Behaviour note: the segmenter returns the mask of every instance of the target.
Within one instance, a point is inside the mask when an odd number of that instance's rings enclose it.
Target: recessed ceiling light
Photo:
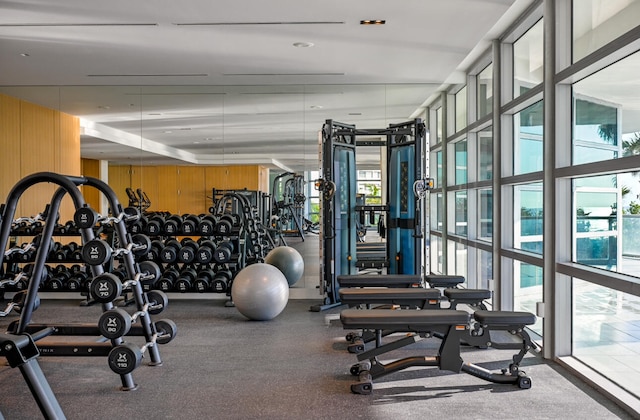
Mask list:
[[[321,109],[324,107],[321,105],[311,105],[310,108],[313,109]]]
[[[28,57],[31,56],[27,53],[21,53],[20,56],[24,57]]]
[[[349,113],[348,114],[348,115],[355,116],[360,116],[363,114],[360,112],[351,112]]]
[[[293,46],[299,48],[308,48],[314,46],[314,44],[310,42],[297,42],[293,43]]]
[[[104,106],[100,105],[99,107],[98,105],[98,109],[102,109],[109,110],[110,108],[110,106]]]
[[[174,131],[169,130],[165,130],[164,132],[163,130],[163,133],[168,134],[172,133]]]
[[[194,141],[193,144],[200,144],[200,141]]]
[[[374,19],[371,19],[367,20],[361,20],[360,23],[362,25],[384,25],[386,22],[386,20]]]

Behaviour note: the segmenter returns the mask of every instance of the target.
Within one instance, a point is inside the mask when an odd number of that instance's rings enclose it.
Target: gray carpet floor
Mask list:
[[[220,300],[172,300],[165,313],[154,318],[170,318],[178,324],[179,332],[174,341],[159,348],[164,366],[152,367],[145,364],[132,373],[139,389],[127,392],[119,391],[120,378],[109,370],[105,357],[40,357],[39,361],[67,417],[72,419],[358,419],[458,418],[471,419],[603,419],[632,418],[611,402],[558,366],[530,353],[525,359],[522,367],[532,379],[532,389],[522,390],[512,385],[493,384],[468,375],[439,371],[435,368],[413,368],[380,378],[375,382],[373,394],[366,396],[350,394],[349,386],[354,380],[348,369],[357,359],[346,351],[345,330],[334,319],[340,308],[318,313],[308,311],[312,301],[290,300],[285,310],[275,319],[265,322],[248,321],[234,308],[225,308]],[[7,419],[32,419],[42,417],[18,370],[3,366],[0,370],[0,410]],[[46,300],[34,315],[34,322],[61,323],[98,320],[100,307],[79,307],[78,301]],[[462,358],[491,370],[508,366],[513,351],[465,348]],[[400,356],[422,352],[430,355],[438,345],[436,339],[428,339],[396,352]],[[15,315],[0,319],[0,328],[5,328]]]

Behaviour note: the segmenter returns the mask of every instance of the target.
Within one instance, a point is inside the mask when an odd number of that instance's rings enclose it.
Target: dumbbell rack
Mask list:
[[[145,286],[166,292],[179,292],[184,293],[194,291],[201,293],[207,292],[224,293],[230,298],[231,284],[236,273],[245,266],[244,253],[245,232],[241,226],[232,226],[230,221],[223,232],[214,229],[211,233],[204,235],[200,230],[196,230],[196,234],[185,237],[180,241],[167,233],[163,227],[157,231],[161,236],[155,236],[151,246],[152,250],[148,257],[162,268],[162,274],[159,280],[154,284]],[[197,254],[201,251],[200,245],[206,243],[201,240],[210,241],[206,246],[207,250],[211,255],[210,259],[202,260],[195,259],[186,261],[178,256],[188,249],[190,254]],[[213,271],[209,287],[195,287],[195,275],[209,270]],[[214,278],[218,276],[224,277],[225,287],[221,289],[216,288]],[[226,252],[225,260],[219,259],[214,255],[219,252]],[[182,236],[188,232],[173,230],[171,235],[178,234]],[[198,242],[192,238],[202,234]],[[228,248],[223,247],[225,242],[230,244]],[[180,280],[185,276],[191,277],[187,280]],[[176,215],[170,217],[175,219]]]
[[[57,217],[62,199],[66,193],[72,198],[76,213],[89,209],[77,186],[86,185],[96,188],[106,196],[113,213],[119,216],[112,218],[113,227],[122,246],[130,246],[130,237],[126,230],[124,219],[125,214],[115,194],[107,184],[94,178],[82,177],[71,177],[48,172],[44,172],[27,176],[17,183],[9,194],[6,204],[0,206],[0,249],[4,250],[7,245],[18,201],[23,192],[33,185],[46,182],[59,185],[47,207],[47,215],[41,235],[41,243],[50,243],[57,223]],[[161,366],[162,362],[156,342],[159,335],[155,324],[151,323],[149,312],[149,301],[141,286],[140,281],[131,281],[130,285],[138,313],[147,313],[147,316],[138,316],[140,325],[130,331],[129,335],[140,335],[145,337],[146,343],[138,352],[121,337],[84,343],[56,343],[38,346],[46,356],[107,356],[113,371],[119,374],[122,384],[121,390],[131,390],[137,388],[131,374],[140,362],[143,352],[149,352],[151,365]],[[9,331],[13,334],[32,334],[36,342],[40,339],[52,335],[101,335],[98,326],[94,324],[60,325],[32,325],[31,320],[49,251],[46,247],[38,247],[20,318],[9,326]],[[124,255],[123,261],[129,278],[136,279],[140,277],[138,268],[130,252]],[[83,245],[95,239],[93,225],[78,228]],[[91,272],[94,280],[105,273],[102,265],[91,266]],[[102,302],[103,313],[114,308],[113,302]],[[4,251],[0,256],[0,268],[3,264]],[[118,365],[118,360],[125,361],[122,365]],[[175,328],[171,333],[171,339],[175,334]]]

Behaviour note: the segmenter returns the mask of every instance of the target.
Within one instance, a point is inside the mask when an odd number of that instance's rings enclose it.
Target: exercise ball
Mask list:
[[[278,268],[284,275],[289,285],[292,286],[299,281],[303,274],[304,270],[304,261],[300,253],[294,248],[286,246],[280,246],[271,250],[265,257],[264,262]]]
[[[275,267],[271,265],[263,263],[258,263],[247,266],[238,272],[232,284],[231,296],[235,306],[241,314],[250,319],[262,321],[272,319],[281,313],[287,305],[289,294],[289,287],[286,279],[283,273]]]

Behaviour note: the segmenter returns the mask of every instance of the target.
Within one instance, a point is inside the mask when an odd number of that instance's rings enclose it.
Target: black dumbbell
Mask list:
[[[161,291],[166,292],[172,291],[174,287],[175,281],[179,278],[180,274],[178,270],[173,267],[170,267],[164,271],[161,278],[157,282],[157,286]]]
[[[130,331],[133,320],[131,315],[129,315],[123,308],[113,308],[106,311],[100,316],[98,323],[98,328],[100,332],[105,338],[112,339],[120,338],[125,335]]]
[[[233,227],[234,221],[232,215],[226,214],[220,217],[216,224],[215,229],[216,234],[225,236],[230,234]]]
[[[163,291],[159,290],[151,290],[146,293],[147,299],[148,305],[149,303],[148,312],[152,315],[156,315],[161,313],[167,308],[168,304],[168,297]]]
[[[89,288],[90,294],[93,298],[95,300],[100,303],[107,303],[112,302],[120,296],[122,292],[122,283],[118,277],[111,273],[104,273],[95,277],[91,282]]]
[[[183,215],[182,226],[182,234],[187,235],[194,235],[198,234],[198,229],[200,225],[200,217],[196,215],[191,214]]]
[[[209,268],[198,271],[196,280],[194,282],[194,289],[200,293],[204,293],[211,290],[212,285],[215,277],[215,272]]]
[[[218,263],[226,263],[230,261],[234,250],[234,244],[230,241],[221,241],[218,245],[214,254],[213,259]]]
[[[72,277],[73,273],[65,268],[64,270],[60,269],[55,271],[48,276],[43,282],[42,286],[45,290],[52,291],[58,291],[63,290],[66,286],[67,281]]]
[[[177,334],[177,326],[173,321],[166,319],[155,321],[154,326],[157,335],[154,341],[146,343],[141,347],[126,342],[116,346],[108,353],[108,364],[112,371],[120,375],[128,374],[134,371],[141,363],[144,353],[150,347],[156,344],[165,344],[171,341]]]
[[[182,246],[179,251],[177,258],[179,262],[184,263],[190,264],[195,260],[199,247],[198,243],[190,239],[186,239],[180,242]]]
[[[81,207],[75,211],[73,219],[77,228],[82,229],[93,228],[97,224],[100,219],[100,217],[92,208],[88,207]]]
[[[87,272],[81,271],[77,271],[69,278],[66,284],[67,289],[71,291],[83,291],[87,289],[88,284],[91,277]]]
[[[197,277],[197,272],[192,268],[186,268],[181,271],[179,276],[175,283],[175,289],[181,293],[185,293],[191,290],[194,283]]]
[[[57,250],[53,252],[53,259],[56,261],[71,261],[73,253],[79,249],[79,245],[75,242],[71,242],[65,245],[61,245]]]
[[[206,264],[210,263],[213,259],[214,254],[216,249],[216,244],[212,241],[208,239],[204,239],[199,241],[199,247],[195,259],[196,262],[202,264]]]
[[[215,216],[209,214],[207,215],[202,215],[200,218],[200,222],[198,228],[198,233],[203,236],[210,236],[214,234],[214,230],[217,223]]]
[[[162,249],[164,248],[164,242],[160,240],[156,239],[151,242],[151,247],[148,253],[147,258],[149,260],[155,261],[157,262],[161,262],[160,256],[161,256]]]
[[[145,233],[151,236],[157,236],[162,234],[164,223],[165,222],[163,214],[155,214],[150,216],[147,223],[145,227]]]
[[[231,281],[233,277],[233,275],[231,271],[227,269],[222,269],[217,271],[216,270],[213,280],[212,288],[214,292],[219,293],[226,293],[228,290]]]
[[[172,215],[166,218],[163,226],[163,230],[166,235],[172,236],[177,235],[181,232],[182,226],[182,218],[178,215]]]
[[[172,263],[176,262],[178,257],[178,253],[182,247],[181,243],[174,239],[170,239],[165,242],[162,250],[160,254],[160,260],[165,263]]]

